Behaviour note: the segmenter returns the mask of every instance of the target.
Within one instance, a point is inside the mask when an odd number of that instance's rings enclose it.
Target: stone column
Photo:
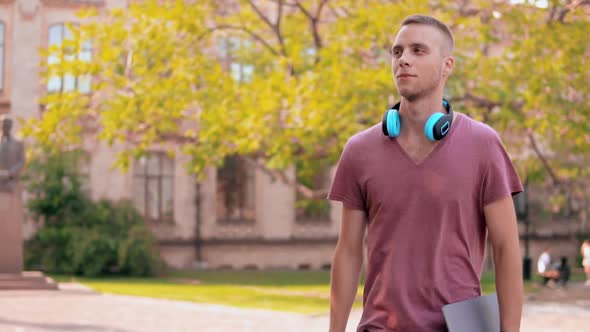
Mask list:
[[[0,192],[0,274],[21,274],[23,267],[23,255],[22,222],[23,216],[22,189],[20,185],[12,192]]]

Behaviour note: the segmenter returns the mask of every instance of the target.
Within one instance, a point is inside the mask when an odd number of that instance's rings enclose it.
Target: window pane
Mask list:
[[[242,73],[243,75],[243,81],[246,82],[251,82],[252,80],[254,70],[254,66],[250,64],[246,65],[245,66],[244,64]]]
[[[90,75],[82,75],[78,77],[78,91],[83,94],[85,94],[90,93],[91,87],[91,80]]]
[[[75,87],[75,78],[74,76],[70,74],[66,74],[64,77],[64,92],[67,92],[74,91]]]
[[[253,210],[255,206],[255,169],[252,168],[254,167],[250,167],[247,165],[243,165],[248,168],[246,171],[248,175],[247,176],[245,196],[245,205],[248,210]]]
[[[162,208],[163,218],[167,220],[173,220],[173,204],[174,200],[173,183],[173,177],[169,176],[162,177],[162,204],[163,204]]]
[[[83,51],[88,51],[86,52],[93,53],[91,52],[92,50],[92,44],[90,40],[86,40],[83,44],[82,47]]]
[[[217,42],[217,46],[218,54],[221,59],[227,59],[229,55],[228,49],[229,45],[229,43],[227,39],[219,39]]]
[[[147,158],[144,156],[134,162],[134,174],[137,175],[142,175],[146,174],[145,171],[147,164]]]
[[[240,82],[242,78],[242,72],[241,74],[242,67],[240,63],[232,62],[230,66],[230,70],[231,74],[232,77],[235,81]]]
[[[51,92],[59,92],[61,89],[61,77],[53,76],[55,77],[51,77],[48,82],[48,91]]]
[[[152,175],[156,175],[160,174],[160,167],[159,162],[160,158],[158,154],[153,154],[148,157],[147,164],[147,174]]]
[[[91,61],[91,57],[92,55],[91,51],[87,51],[85,50],[79,53],[79,60],[87,62],[89,62]]]
[[[4,49],[5,31],[5,27],[4,23],[0,23],[0,90],[3,90],[4,86],[4,74],[4,66],[5,68],[4,59]]]
[[[63,25],[63,27],[64,35],[63,33],[64,39],[72,39],[73,37],[73,36],[70,30],[66,25]]]
[[[68,47],[64,50],[64,60],[67,61],[73,61],[75,58],[74,54],[72,54],[72,49]]]
[[[55,25],[50,27],[49,30],[49,45],[61,45],[63,33],[63,25],[59,24],[61,25]]]
[[[174,160],[167,155],[162,155],[163,171],[162,175],[166,175],[170,176],[174,174]]]
[[[227,211],[225,202],[226,198],[225,193],[222,189],[222,188],[218,186],[216,196],[216,215],[217,219],[223,220],[228,219]]]
[[[60,60],[58,56],[56,55],[50,55],[48,58],[48,64],[56,64],[60,62]]]
[[[135,205],[139,212],[143,215],[145,215],[145,179],[142,177],[135,177],[134,180],[133,200]]]
[[[148,193],[146,205],[147,205],[147,214],[148,219],[155,220],[159,220],[159,206],[160,202],[158,192],[159,192],[158,183],[158,179],[148,179]]]
[[[3,90],[4,86],[4,63],[4,47],[2,44],[0,47],[0,90]],[[2,35],[3,37],[3,34]]]
[[[231,53],[231,55],[235,55],[240,48],[240,38],[238,37],[229,37],[228,40],[228,48]]]
[[[217,218],[221,220],[231,219],[238,220],[251,220],[255,218],[255,169],[251,167],[237,157],[232,156],[226,158],[222,167],[218,169],[217,184]]]

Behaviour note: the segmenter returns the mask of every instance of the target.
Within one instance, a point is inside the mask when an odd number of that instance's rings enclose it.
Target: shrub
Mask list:
[[[156,273],[159,265],[158,253],[151,233],[132,203],[127,201],[113,202],[105,200],[93,202],[81,188],[81,182],[77,166],[80,159],[75,151],[55,156],[46,156],[42,159],[37,159],[32,162],[25,178],[28,190],[34,197],[28,201],[28,207],[34,218],[41,226],[33,237],[25,243],[25,265],[29,268],[41,269],[50,273],[83,275],[89,277],[107,274],[121,274],[133,276],[148,276]]]

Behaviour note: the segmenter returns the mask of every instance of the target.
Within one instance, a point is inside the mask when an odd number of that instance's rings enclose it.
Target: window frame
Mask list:
[[[165,152],[153,151],[144,156],[146,164],[140,172],[137,164],[143,162],[140,160],[136,160],[133,166],[132,172],[133,178],[133,200],[136,207],[146,221],[156,223],[173,223],[175,218],[175,178],[176,166],[175,159],[168,156]],[[150,214],[151,208],[148,203],[150,203],[149,194],[149,183],[154,180],[157,182],[157,187],[156,196],[153,203],[157,205],[157,218],[152,218]],[[164,179],[169,180],[171,185],[171,216],[165,216],[164,199]],[[154,157],[158,158],[157,162],[158,168],[157,173],[153,174],[148,166],[149,160]],[[144,181],[143,186],[143,198],[138,198],[136,194],[137,179],[141,179]],[[166,174],[164,170],[164,158],[170,159],[171,167],[171,174]],[[143,211],[137,206],[137,199],[142,199]]]
[[[257,209],[256,204],[256,170],[246,163],[238,155],[227,156],[223,166],[216,168],[215,204],[216,218],[218,223],[254,223],[256,220]],[[228,166],[228,158],[234,158],[238,164],[238,168],[234,170],[228,170],[227,173],[235,177],[240,177],[245,173],[244,178],[247,179],[240,184],[240,194],[238,194],[240,198],[236,206],[229,210],[225,204],[229,191],[222,187],[222,181],[223,168]],[[224,204],[223,208],[226,213],[225,216],[219,216],[219,204]],[[233,209],[239,209],[238,216],[232,217]],[[245,216],[247,210],[252,210],[252,217]],[[219,194],[223,194],[223,198],[222,203],[219,202]],[[235,194],[235,191],[230,192]]]

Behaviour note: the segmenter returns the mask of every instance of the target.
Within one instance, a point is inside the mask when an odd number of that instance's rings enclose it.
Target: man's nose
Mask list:
[[[399,59],[398,64],[401,67],[409,66],[409,62],[407,58],[408,57],[403,54],[402,54]]]

